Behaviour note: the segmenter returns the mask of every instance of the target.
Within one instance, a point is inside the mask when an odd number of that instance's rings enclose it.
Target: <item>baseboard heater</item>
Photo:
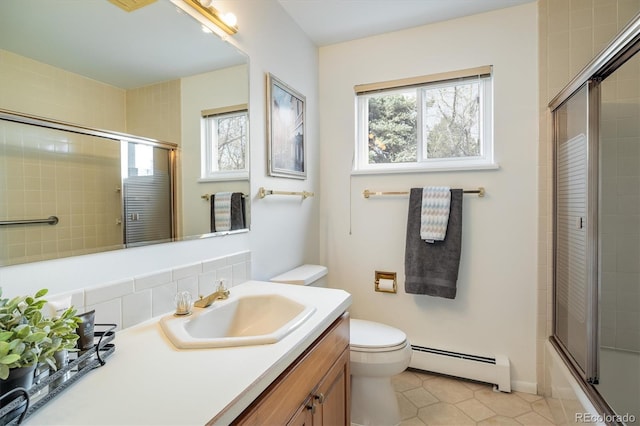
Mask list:
[[[493,357],[479,356],[437,349],[414,345],[412,345],[412,356],[410,367],[417,369],[494,384],[500,392],[511,392],[510,371],[510,363],[508,357],[497,355]]]

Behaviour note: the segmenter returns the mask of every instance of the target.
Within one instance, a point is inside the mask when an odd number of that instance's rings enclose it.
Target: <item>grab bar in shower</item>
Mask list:
[[[58,216],[50,216],[49,218],[43,219],[19,220],[0,221],[0,226],[20,225],[35,224],[43,224],[56,225],[59,221]]]

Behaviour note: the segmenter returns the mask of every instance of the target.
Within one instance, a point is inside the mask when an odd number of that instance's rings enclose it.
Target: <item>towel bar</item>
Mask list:
[[[212,194],[203,194],[202,196],[201,194],[201,199],[208,201],[210,200]],[[242,196],[242,198],[246,198],[246,194],[243,193]]]
[[[363,193],[364,198],[369,198],[372,196],[397,195],[407,195],[410,193],[406,191],[398,191],[376,192],[365,189]],[[468,190],[463,190],[464,193],[474,194],[478,194],[478,197],[485,197],[485,187],[479,187],[478,189]]]
[[[268,195],[289,195],[302,196],[303,199],[314,196],[314,193],[305,191],[300,192],[280,191],[268,190],[260,186],[258,194],[260,198],[264,198]]]

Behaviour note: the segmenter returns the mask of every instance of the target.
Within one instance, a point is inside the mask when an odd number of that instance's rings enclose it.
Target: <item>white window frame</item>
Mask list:
[[[199,182],[240,180],[249,180],[249,159],[248,116],[248,109],[246,104],[232,106],[202,111],[201,116],[201,177]],[[245,168],[241,170],[217,170],[217,157],[218,153],[217,144],[217,131],[211,131],[211,127],[207,124],[213,119],[217,125],[217,119],[230,117],[238,115],[245,115],[247,128],[245,155]]]
[[[491,65],[472,69],[456,71],[434,75],[356,86],[356,137],[353,174],[396,173],[459,170],[498,169],[498,165],[494,162],[493,139],[493,78]],[[480,145],[481,155],[472,157],[442,158],[425,158],[424,151],[423,124],[422,93],[424,88],[448,86],[470,82],[475,80],[480,82],[480,112],[481,116]],[[368,133],[369,129],[368,116],[368,99],[381,93],[390,94],[405,93],[410,90],[416,92],[417,116],[417,158],[416,162],[398,163],[369,163]]]

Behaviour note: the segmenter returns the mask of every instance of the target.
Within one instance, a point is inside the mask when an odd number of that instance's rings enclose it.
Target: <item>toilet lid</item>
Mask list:
[[[270,279],[271,282],[301,285],[309,285],[328,274],[328,270],[325,266],[306,264]]]
[[[384,324],[365,320],[350,319],[350,344],[352,347],[365,349],[388,348],[398,346],[402,346],[406,341],[407,335],[400,330]]]

